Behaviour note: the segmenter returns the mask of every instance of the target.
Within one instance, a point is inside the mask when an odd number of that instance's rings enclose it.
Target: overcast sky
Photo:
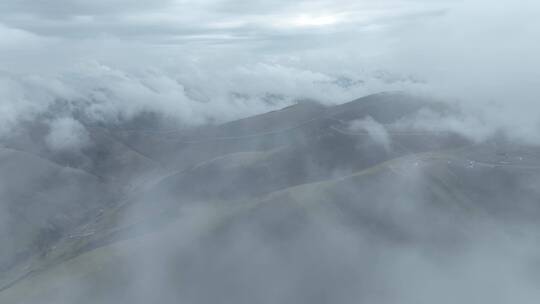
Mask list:
[[[88,97],[98,88],[107,87],[114,98],[114,112],[135,113],[142,108],[166,109],[186,121],[201,123],[209,119],[226,120],[269,110],[268,104],[260,102],[261,96],[272,94],[288,96],[283,104],[300,97],[315,98],[328,103],[343,102],[370,93],[392,89],[419,90],[466,101],[470,107],[483,108],[496,101],[511,109],[536,106],[539,83],[540,23],[538,19],[540,4],[531,0],[453,0],[321,0],[299,1],[271,0],[160,0],[147,1],[127,0],[57,0],[53,1],[3,0],[0,4],[0,95],[4,112],[21,113],[57,97],[72,99]],[[538,122],[529,111],[512,113],[529,124],[521,128],[532,134]],[[354,80],[345,87],[337,82],[342,76]],[[493,120],[500,124],[512,124],[505,118],[497,117]],[[231,93],[246,94],[241,101],[231,98]]]
[[[388,45],[390,37],[384,37],[389,31],[414,25],[416,21],[440,17],[451,6],[442,1],[385,0],[381,1],[322,0],[302,1],[267,0],[252,1],[242,0],[158,0],[154,1],[112,0],[83,1],[79,0],[36,1],[26,0],[5,0],[0,5],[0,42],[3,64],[17,70],[45,66],[49,68],[61,64],[64,68],[67,63],[88,60],[108,61],[112,64],[131,64],[140,63],[132,57],[148,56],[157,63],[184,61],[180,57],[195,59],[199,57],[213,55],[215,60],[236,60],[237,58],[218,58],[220,54],[234,52],[256,53],[258,60],[265,56],[283,56],[292,58],[327,51],[339,57],[349,55],[353,51],[364,57],[378,55]]]
[[[0,2],[0,61],[2,69],[12,72],[40,72],[62,70],[81,63],[96,62],[119,68],[137,67],[146,68],[182,67],[190,62],[213,65],[217,68],[223,65],[247,65],[262,62],[301,67],[307,70],[338,74],[357,72],[361,69],[390,69],[407,73],[428,74],[425,70],[449,68],[441,59],[469,61],[488,61],[492,63],[512,61],[509,54],[525,53],[532,55],[535,49],[528,53],[524,48],[538,45],[534,38],[537,31],[536,15],[540,5],[530,0],[512,1],[460,0],[321,0],[299,1],[271,0],[163,0],[147,1],[125,0],[57,0],[53,1],[5,0]],[[532,60],[524,56],[521,60]]]

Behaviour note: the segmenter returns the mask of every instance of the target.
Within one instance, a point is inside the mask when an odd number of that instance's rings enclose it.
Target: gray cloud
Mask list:
[[[75,16],[90,15],[114,15],[120,13],[137,11],[151,9],[160,8],[173,2],[170,0],[160,0],[148,2],[144,2],[133,0],[98,0],[94,1],[74,0],[58,0],[53,2],[49,2],[25,0],[10,0],[4,1],[0,5],[1,15],[26,14],[48,18],[67,18]]]

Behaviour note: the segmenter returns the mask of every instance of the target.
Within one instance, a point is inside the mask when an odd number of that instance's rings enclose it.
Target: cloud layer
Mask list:
[[[538,53],[540,46],[535,37],[540,26],[533,12],[540,7],[536,2],[527,0],[517,3],[507,0],[492,3],[484,0],[462,1],[391,0],[379,1],[323,0],[294,2],[278,0],[257,1],[225,0],[188,1],[180,0],[163,0],[142,4],[138,1],[120,0],[116,1],[61,1],[51,5],[42,5],[29,1],[4,1],[0,6],[0,69],[6,71],[1,79],[3,112],[8,113],[5,124],[43,108],[52,100],[76,100],[95,116],[132,116],[141,111],[156,111],[166,113],[183,124],[190,125],[235,119],[287,105],[299,98],[313,98],[329,103],[341,103],[370,93],[388,90],[420,91],[447,100],[457,101],[469,117],[457,119],[479,122],[489,135],[501,129],[520,140],[537,143],[539,126],[537,88],[540,82]]]

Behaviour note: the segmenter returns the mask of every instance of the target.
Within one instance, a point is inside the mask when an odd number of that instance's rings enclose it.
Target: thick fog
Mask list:
[[[540,2],[529,0],[381,0],[315,0],[311,1],[249,0],[96,0],[23,1],[3,0],[0,4],[0,242],[0,288],[0,300],[32,304],[117,303],[537,303],[540,299],[539,237],[540,171],[540,69]],[[433,104],[393,120],[376,111],[350,120],[340,118],[307,131],[300,128],[328,114],[318,106],[333,107],[380,92],[401,92]],[[281,124],[269,118],[251,130],[248,122],[219,125],[297,105],[309,105],[293,113],[302,119]],[[32,295],[19,301],[22,290],[32,289]],[[391,103],[384,112],[390,116],[397,108]],[[432,136],[444,137],[431,148]],[[325,141],[330,131],[339,137]]]

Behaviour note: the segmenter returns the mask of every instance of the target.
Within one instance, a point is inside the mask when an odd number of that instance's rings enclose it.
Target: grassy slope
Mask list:
[[[425,154],[417,156],[410,156],[386,162],[343,178],[303,185],[272,193],[264,197],[246,202],[231,203],[226,206],[212,207],[211,219],[205,221],[206,225],[199,227],[198,235],[212,234],[217,228],[242,218],[258,217],[258,210],[266,208],[284,208],[285,212],[298,207],[311,217],[320,217],[337,216],[359,226],[361,233],[375,234],[379,237],[395,240],[410,239],[415,234],[400,227],[397,217],[403,216],[395,213],[404,208],[395,204],[408,203],[395,198],[400,194],[406,197],[411,194],[401,192],[410,187],[408,180],[415,169],[413,163],[421,160],[424,166],[430,166],[430,178],[426,180],[431,203],[443,205],[455,211],[466,207],[469,203],[456,185],[459,181],[446,171],[446,163],[452,157],[442,154]],[[178,233],[174,225],[169,225],[151,234],[119,242],[89,251],[29,277],[0,293],[0,303],[16,303],[23,299],[42,299],[53,296],[64,287],[77,282],[91,287],[93,294],[106,294],[114,291],[107,290],[113,283],[121,289],[122,285],[132,275],[129,270],[129,253],[150,250],[154,243],[153,239],[159,239],[166,242],[173,242]],[[371,199],[361,199],[359,193],[373,193]],[[387,182],[394,185],[393,189],[387,189]],[[75,250],[72,248],[64,248],[59,250]]]

